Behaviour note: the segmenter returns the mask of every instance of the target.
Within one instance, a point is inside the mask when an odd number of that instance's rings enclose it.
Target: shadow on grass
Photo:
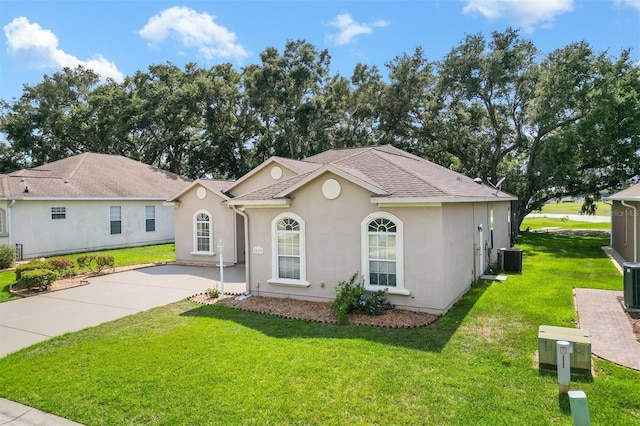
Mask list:
[[[524,232],[518,235],[518,243],[529,246],[524,253],[525,256],[535,256],[542,253],[556,257],[584,259],[589,258],[601,258],[606,256],[600,247],[609,244],[609,239],[600,237],[573,236],[557,235],[546,233],[538,233]]]
[[[224,306],[210,305],[203,305],[180,314],[186,316],[213,318],[230,321],[255,330],[274,338],[318,338],[341,339],[360,339],[379,343],[428,352],[441,352],[475,304],[482,296],[490,284],[482,282],[474,285],[464,297],[445,315],[429,326],[409,329],[351,325],[341,326],[304,320],[285,319],[274,316],[244,311]]]

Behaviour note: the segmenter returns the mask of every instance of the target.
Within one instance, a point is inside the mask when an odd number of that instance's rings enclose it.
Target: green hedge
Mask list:
[[[24,264],[17,266],[15,270],[16,277],[16,281],[19,282],[24,272],[42,269],[46,269],[50,270],[52,269],[50,264],[44,261],[36,259]]]
[[[20,278],[17,282],[18,287],[28,289],[39,289],[43,290],[47,288],[58,279],[58,274],[56,271],[49,269],[34,269],[32,270],[23,271]]]

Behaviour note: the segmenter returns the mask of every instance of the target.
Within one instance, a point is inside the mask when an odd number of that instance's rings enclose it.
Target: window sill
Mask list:
[[[277,279],[270,279],[266,282],[273,285],[289,286],[298,287],[309,287],[310,283],[305,280],[299,280]]]
[[[214,252],[190,252],[191,255],[202,256],[215,256],[216,253]]]
[[[365,285],[365,290],[368,291],[374,292],[382,290],[385,291],[390,294],[402,295],[406,295],[407,296],[411,294],[410,290],[402,288],[390,287],[385,286]]]

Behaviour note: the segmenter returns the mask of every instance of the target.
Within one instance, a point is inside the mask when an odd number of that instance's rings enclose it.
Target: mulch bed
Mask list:
[[[334,324],[338,322],[330,307],[330,302],[316,302],[286,298],[278,298],[258,296],[252,296],[243,300],[238,300],[228,297],[224,299],[209,299],[206,294],[192,296],[190,300],[203,304],[219,304],[251,312],[276,316],[289,319],[297,319]],[[378,316],[373,316],[362,313],[354,313],[350,315],[349,324],[354,325],[367,325],[388,328],[407,328],[424,327],[436,321],[440,316],[431,314],[400,309],[391,309]]]

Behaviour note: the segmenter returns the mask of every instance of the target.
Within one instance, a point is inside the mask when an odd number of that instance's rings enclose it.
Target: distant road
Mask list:
[[[612,221],[610,216],[594,216],[586,215],[564,214],[538,213],[526,215],[530,218],[566,218],[570,220],[597,223],[603,223]]]

